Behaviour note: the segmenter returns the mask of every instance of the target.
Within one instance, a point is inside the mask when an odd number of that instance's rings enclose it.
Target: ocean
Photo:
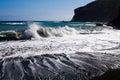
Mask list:
[[[82,33],[82,30],[84,30],[86,34],[87,31],[88,33],[92,31],[93,30],[95,30],[101,27],[96,26],[96,24],[92,22],[73,22],[57,21],[1,21],[0,24],[0,34],[1,36],[5,36],[9,38],[9,39],[15,37],[19,39],[17,40],[24,39],[31,39],[33,36],[34,38],[41,37],[56,36],[62,36],[71,34],[75,33],[76,34]],[[2,37],[1,41],[3,39]],[[14,34],[16,33],[17,35]],[[102,27],[101,28],[102,30]],[[36,36],[37,35],[39,36]]]
[[[120,63],[120,30],[113,29],[112,26],[103,25],[99,23],[99,24],[95,22],[77,22],[55,21],[1,21],[0,24],[0,80],[89,80],[94,78],[95,77],[103,75],[108,71],[110,70],[119,69]],[[111,76],[106,76],[109,77]]]
[[[90,24],[92,23],[88,22],[69,22],[65,21],[67,22],[63,21],[1,21],[0,24],[0,28],[1,26],[0,31],[16,30],[24,30],[30,25],[28,24],[33,24],[33,23],[42,27],[51,27],[55,28],[59,27],[63,27],[67,26],[75,28],[83,27],[83,28],[87,27],[90,28],[88,27],[89,25]],[[86,25],[87,23],[88,25],[88,26]],[[85,24],[86,26],[84,26]]]

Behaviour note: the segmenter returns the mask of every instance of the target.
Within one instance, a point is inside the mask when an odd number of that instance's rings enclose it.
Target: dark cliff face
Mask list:
[[[119,14],[116,18],[109,22],[111,23],[108,23],[114,27],[112,28],[119,29],[120,29],[120,7],[119,10]]]
[[[74,10],[75,14],[73,17],[72,21],[76,21],[77,22],[81,21],[86,22],[84,21],[97,22],[107,22],[111,21],[118,16],[120,4],[120,0],[98,0],[94,1],[86,5],[87,6],[80,7]]]

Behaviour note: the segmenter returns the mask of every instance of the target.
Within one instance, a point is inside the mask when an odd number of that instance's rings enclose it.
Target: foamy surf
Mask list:
[[[8,41],[9,40],[11,39],[11,35],[9,36],[9,34],[14,34],[12,35],[12,40],[15,38],[15,40],[26,39],[39,39],[41,37],[52,37],[50,36],[60,37],[74,35],[76,35],[80,33],[80,34],[84,33],[82,34],[87,34],[97,31],[99,31],[106,27],[106,28],[110,28],[106,26],[101,26],[97,27],[99,26],[96,27],[94,23],[85,23],[69,22],[48,22],[50,21],[46,22],[48,21],[44,22],[45,21],[41,22],[43,21],[39,22],[4,22],[0,23],[0,28],[1,26],[0,32],[1,30],[0,34],[1,36],[3,35],[7,36],[4,38],[0,37],[4,40],[6,39],[6,37]],[[17,34],[17,36],[14,36],[14,35],[15,34],[10,31],[15,31]],[[7,23],[13,24],[15,25],[10,25]],[[21,24],[21,23],[25,23],[26,24]],[[8,39],[7,37],[8,37],[9,37]],[[8,33],[5,33],[6,32]]]
[[[34,38],[39,39],[41,37],[52,37],[52,36],[56,37],[60,37],[69,36],[83,34],[90,34],[94,33],[92,34],[99,33],[100,30],[100,32],[104,29],[113,29],[109,26],[96,27],[94,26],[90,28],[80,28],[82,27],[78,28],[80,27],[76,28],[67,26],[67,25],[63,27],[44,27],[40,25],[33,23],[31,25],[30,23],[27,30],[25,30],[25,32],[21,35],[25,38],[26,37],[30,38]]]
[[[12,35],[16,39],[19,41],[15,41],[5,42],[7,44],[3,45],[4,43],[4,42],[0,42],[1,46],[1,50],[0,52],[2,56],[3,54],[5,59],[5,54],[6,54],[10,55],[6,57],[17,56],[15,57],[23,55],[22,57],[24,57],[28,55],[33,55],[50,54],[56,54],[65,53],[70,54],[68,53],[83,52],[98,52],[115,54],[119,54],[120,50],[119,51],[120,35],[120,31],[119,30],[115,30],[111,28],[109,28],[109,26],[104,27],[100,27],[92,29],[86,29],[67,27],[69,26],[61,27],[56,27],[58,28],[50,27],[43,27],[39,25],[32,23],[28,25],[29,27],[25,30],[19,34],[15,31],[1,32],[1,37],[8,35],[7,37]],[[4,35],[2,35],[6,33],[8,34]],[[12,52],[12,56],[11,54]],[[24,41],[25,40],[27,41]],[[12,46],[9,46],[10,45]]]
[[[101,31],[101,33],[97,34],[82,34],[66,36],[59,37],[51,36],[53,37],[42,38],[35,40],[28,40],[8,41],[0,42],[0,69],[0,75],[1,73],[0,79],[3,80],[8,80],[6,79],[15,80],[65,80],[89,80],[95,78],[93,77],[104,75],[108,70],[112,70],[108,72],[110,73],[115,69],[119,69],[120,63],[120,37],[119,30],[106,30],[106,29]]]
[[[6,35],[10,34],[11,35],[16,34],[15,37],[17,36],[17,40],[8,41],[4,41],[0,42],[0,80],[52,80],[88,80],[92,79],[97,76],[100,76],[104,74],[109,70],[119,69],[120,63],[120,30],[115,30],[111,28],[108,26],[96,27],[92,25],[88,25],[94,27],[86,28],[82,28],[80,27],[74,28],[67,25],[62,27],[46,27],[39,25],[35,23],[30,23],[28,28],[23,31],[18,33],[17,31],[9,31]],[[1,32],[1,35],[3,35],[3,32]],[[5,30],[4,35],[6,32]]]
[[[2,56],[3,54],[5,58],[5,54],[6,54],[10,55],[6,57],[15,56],[21,56],[23,55],[24,57],[30,54],[31,55],[51,54],[57,54],[64,53],[69,54],[67,53],[84,52],[100,52],[104,53],[119,54],[120,50],[119,51],[120,39],[120,31],[118,30],[109,29],[105,29],[98,31],[97,30],[90,32],[86,33],[80,33],[81,30],[76,30],[72,28],[67,27],[67,30],[66,27],[62,27],[61,29],[57,28],[58,29],[57,34],[60,32],[58,31],[65,28],[65,31],[72,32],[69,34],[65,32],[64,31],[64,36],[59,36],[59,37],[55,35],[56,31],[56,28],[52,28],[53,31],[51,31],[51,28],[47,28],[39,27],[36,25],[32,24],[26,31],[25,30],[21,37],[29,38],[33,38],[33,40],[29,40],[23,41],[22,40],[6,42],[0,42],[1,47],[1,51],[0,52]],[[40,33],[37,33],[39,29],[40,30],[42,29],[44,33],[44,29],[47,31],[45,32],[49,32],[49,36],[45,37],[40,36]],[[51,32],[55,31],[54,32],[54,33]],[[43,34],[46,35],[46,34],[47,33]],[[23,35],[24,33],[24,37]],[[63,35],[63,32],[62,33]]]

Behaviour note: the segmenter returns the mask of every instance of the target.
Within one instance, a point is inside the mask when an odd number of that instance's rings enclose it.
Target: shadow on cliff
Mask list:
[[[120,7],[119,10],[119,14],[116,18],[109,22],[111,23],[108,23],[112,26],[113,26],[114,29],[120,29]]]

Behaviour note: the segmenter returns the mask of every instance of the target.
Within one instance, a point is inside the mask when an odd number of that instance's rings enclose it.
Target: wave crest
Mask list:
[[[61,37],[65,36],[78,34],[78,32],[75,28],[67,27],[69,26],[55,28],[51,27],[43,27],[33,23],[34,24],[30,24],[27,30],[26,29],[20,37],[20,39],[29,39],[33,38],[38,39],[42,37],[49,37],[53,36],[57,37]]]
[[[44,37],[48,37],[52,36],[61,37],[69,35],[77,34],[79,32],[73,28],[71,28],[67,26],[64,27],[54,28],[47,27],[49,28],[44,28],[42,27],[37,31],[39,35]]]
[[[33,23],[28,23],[28,28],[26,30],[18,31],[13,31],[18,35],[12,35],[15,37],[15,41],[16,39],[19,40],[23,40],[27,39],[25,40],[30,39],[39,39],[45,37],[61,37],[74,35],[83,34],[90,34],[93,33],[91,34],[101,33],[101,31],[105,28],[101,27],[94,27],[96,26],[88,28],[85,27],[81,28],[83,27],[76,28],[70,27],[66,25],[67,26],[61,27],[44,27],[39,24]],[[8,36],[5,37],[5,40],[6,40],[6,37],[11,38],[9,35],[10,33],[11,35],[11,32],[7,34],[5,34],[5,32],[3,33]],[[1,38],[1,34],[0,32],[0,36]],[[108,29],[107,27],[106,29]]]

